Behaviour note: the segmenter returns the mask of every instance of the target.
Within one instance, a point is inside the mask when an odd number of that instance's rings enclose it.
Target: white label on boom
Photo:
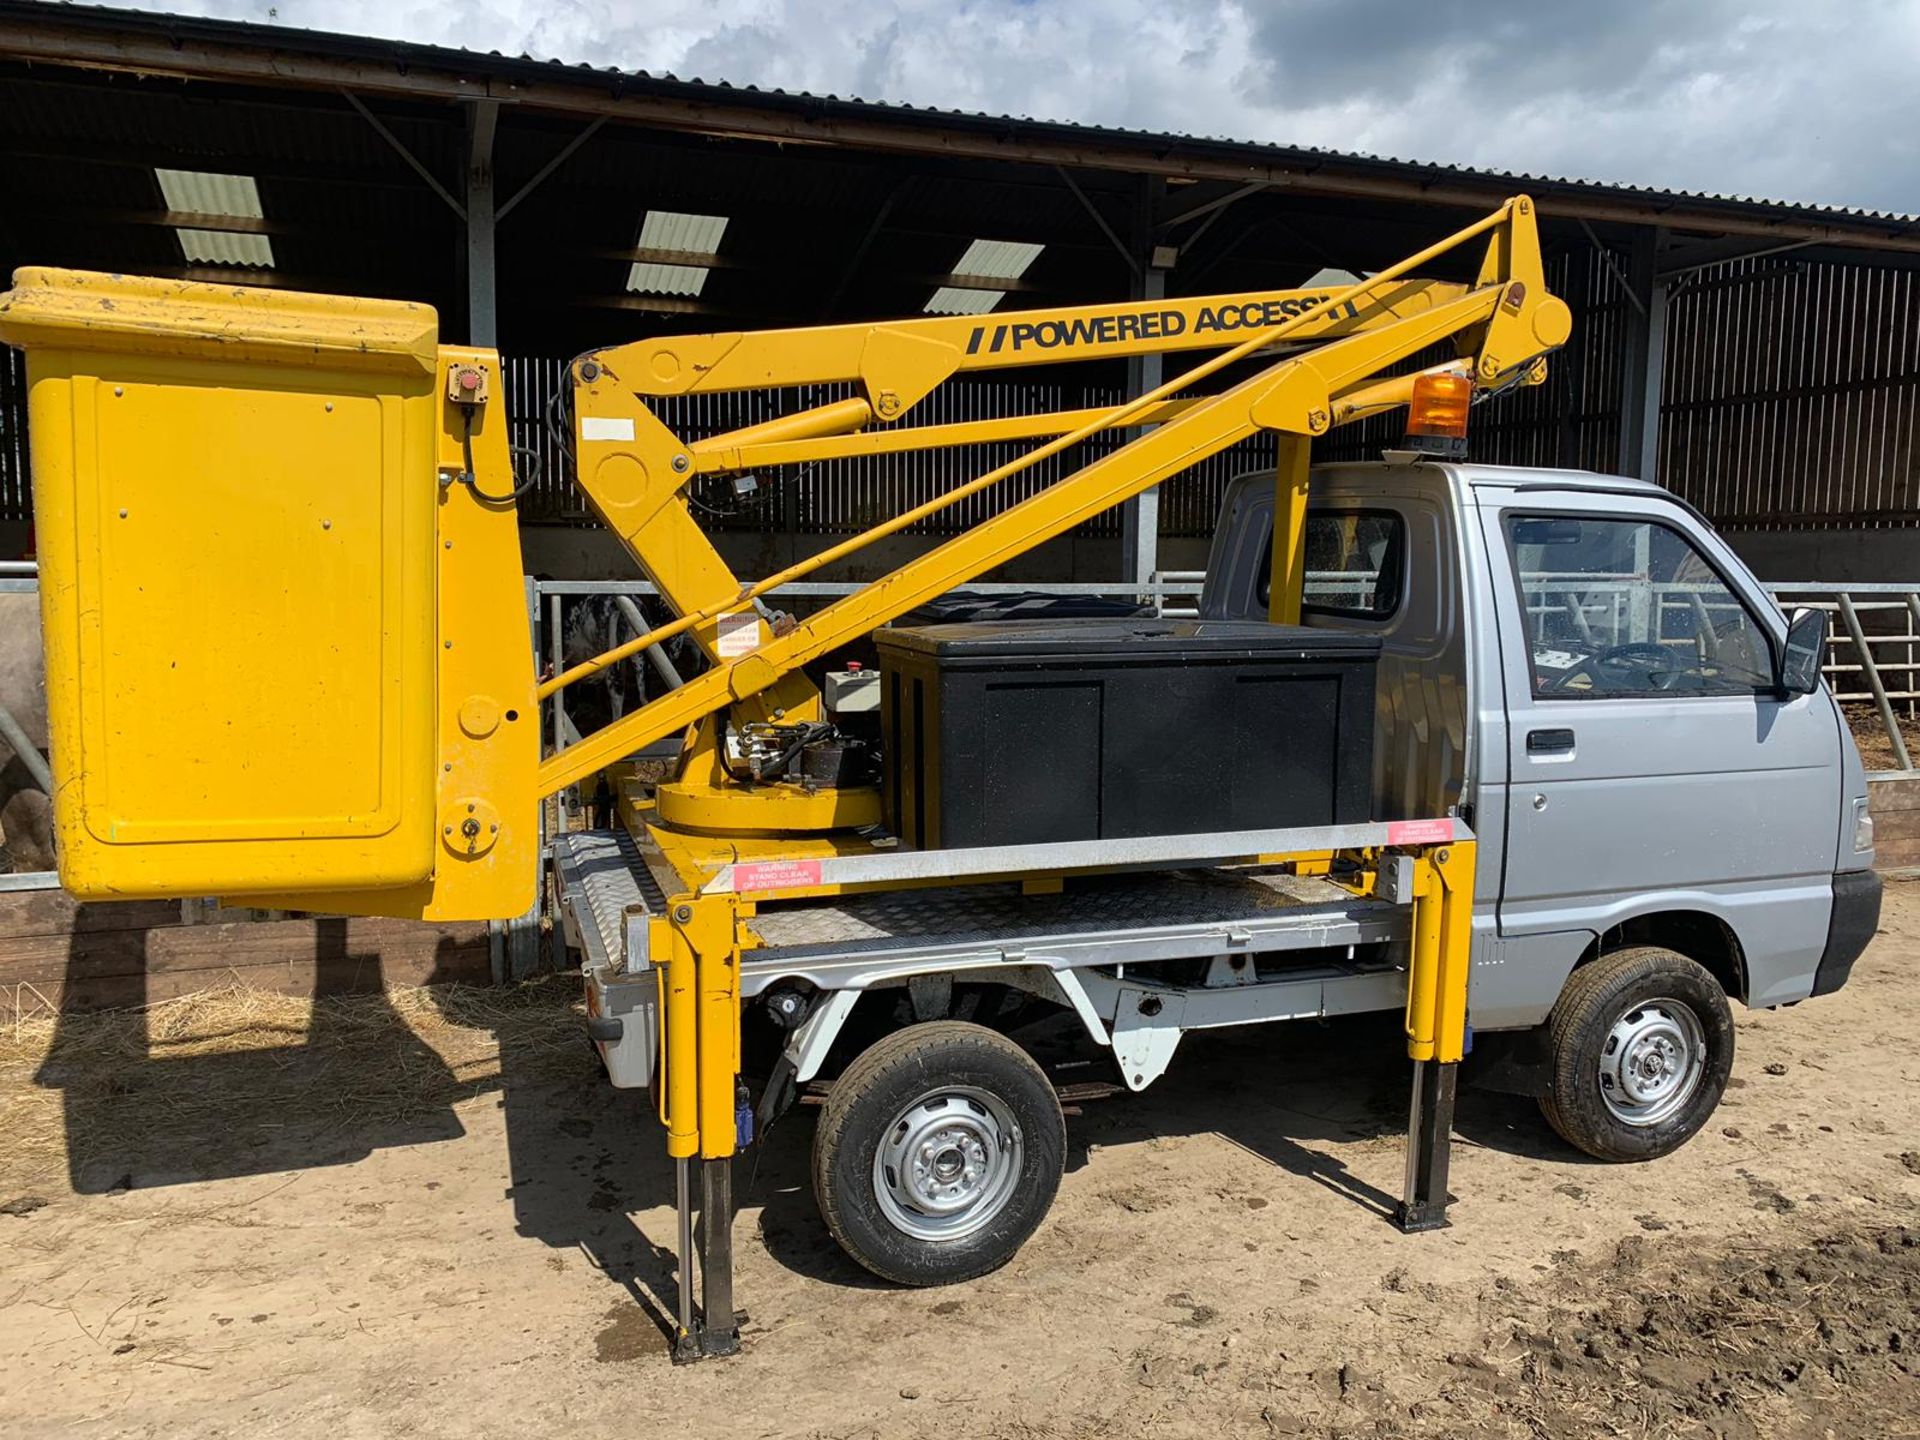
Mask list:
[[[581,418],[581,437],[588,441],[633,441],[636,435],[635,422],[631,417],[607,417],[587,416]]]

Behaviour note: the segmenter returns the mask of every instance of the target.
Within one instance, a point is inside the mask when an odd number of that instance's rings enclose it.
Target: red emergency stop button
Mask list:
[[[447,398],[456,404],[479,405],[489,400],[489,380],[487,366],[471,363],[457,363],[450,366],[447,372]]]

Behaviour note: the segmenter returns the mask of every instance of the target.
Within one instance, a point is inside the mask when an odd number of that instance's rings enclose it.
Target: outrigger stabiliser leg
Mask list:
[[[1414,1062],[1404,1190],[1394,1218],[1402,1232],[1412,1233],[1448,1227],[1450,1148],[1460,1063],[1471,1042],[1466,1017],[1470,960],[1475,845],[1456,842],[1395,865],[1411,889],[1414,905],[1406,1023],[1409,1053]]]
[[[672,1357],[675,1364],[736,1354],[740,1346],[738,1320],[733,1301],[733,1249],[732,1159],[701,1159],[697,1262],[700,1274],[700,1304],[696,1312],[693,1277],[696,1260],[696,1231],[692,1191],[692,1157],[676,1159],[676,1196],[678,1231],[678,1299],[677,1330]]]
[[[733,1160],[753,1142],[753,1113],[740,1077],[737,915],[730,896],[705,899],[689,895],[675,900],[664,915],[648,915],[644,926],[645,954],[660,978],[662,1024],[660,1050],[661,1100],[676,1177],[678,1301],[673,1356],[676,1363],[736,1354],[740,1347],[733,1283]],[[698,1227],[695,1220],[694,1167],[699,1166]],[[696,1263],[700,1274],[700,1306],[693,1304]]]

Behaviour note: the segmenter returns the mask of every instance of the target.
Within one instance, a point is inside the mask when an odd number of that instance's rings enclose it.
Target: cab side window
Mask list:
[[[1773,687],[1772,651],[1758,622],[1700,551],[1681,533],[1659,522],[1630,518],[1509,514],[1504,522],[1527,622],[1533,693],[1538,698],[1573,699],[1599,697],[1753,693]]]

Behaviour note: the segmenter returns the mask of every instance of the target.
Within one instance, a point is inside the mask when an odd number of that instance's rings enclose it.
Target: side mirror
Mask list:
[[[1790,618],[1785,647],[1778,674],[1779,689],[1788,694],[1808,694],[1817,689],[1829,630],[1829,617],[1826,610],[1802,607],[1795,610]]]

